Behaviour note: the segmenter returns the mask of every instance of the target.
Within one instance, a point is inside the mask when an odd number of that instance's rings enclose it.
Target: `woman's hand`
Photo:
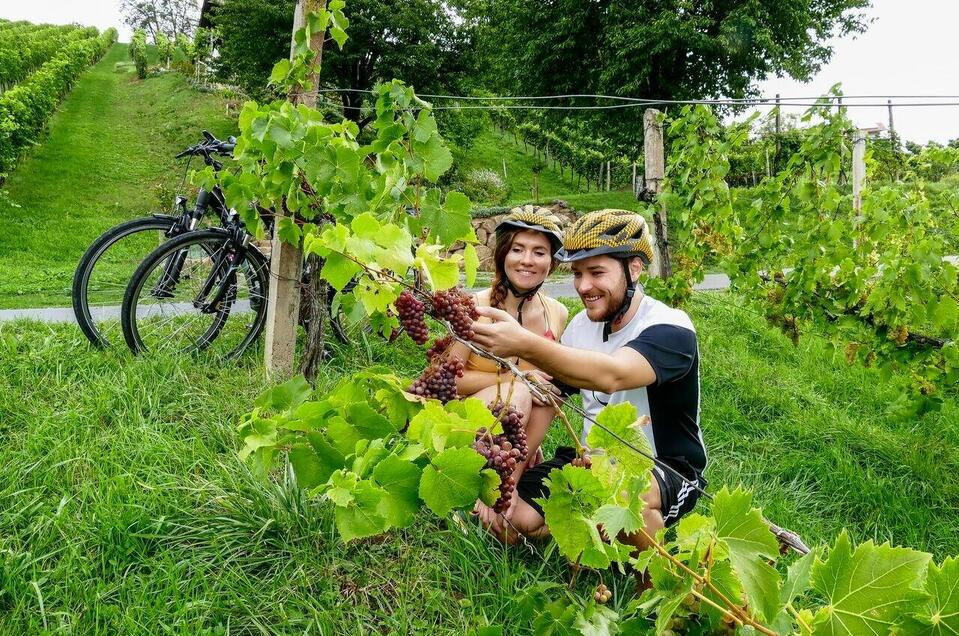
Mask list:
[[[553,395],[559,405],[562,403],[562,395],[557,387],[551,384],[552,376],[538,369],[529,370],[523,375],[536,386]],[[534,406],[551,406],[553,402],[539,399],[536,395],[531,392],[532,401]]]

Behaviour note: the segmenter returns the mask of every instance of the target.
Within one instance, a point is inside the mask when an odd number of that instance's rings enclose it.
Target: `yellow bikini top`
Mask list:
[[[556,300],[537,292],[536,296],[542,304],[547,328],[543,336],[554,341],[558,341],[564,330],[563,318],[564,306]],[[470,352],[470,355],[465,364],[465,369],[469,370],[495,373],[498,367],[494,362]],[[480,293],[475,296],[477,306],[488,306],[489,294]],[[520,359],[519,368],[525,371],[537,368]],[[477,320],[487,323],[491,322],[488,318],[482,317]]]

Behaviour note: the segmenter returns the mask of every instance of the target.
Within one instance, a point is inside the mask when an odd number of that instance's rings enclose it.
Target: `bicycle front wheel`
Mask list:
[[[81,330],[91,343],[100,347],[106,347],[121,341],[120,311],[125,291],[132,276],[138,266],[149,253],[166,240],[166,235],[177,221],[171,216],[151,216],[138,218],[122,223],[106,231],[91,244],[82,257],[75,271],[72,287],[72,302],[75,316]]]
[[[224,230],[212,229],[186,233],[165,243],[153,252],[141,263],[127,287],[121,311],[121,323],[125,340],[134,353],[155,352],[181,353],[203,351],[215,357],[229,358],[241,354],[261,333],[266,319],[268,283],[268,267],[262,255],[252,247],[241,249]]]

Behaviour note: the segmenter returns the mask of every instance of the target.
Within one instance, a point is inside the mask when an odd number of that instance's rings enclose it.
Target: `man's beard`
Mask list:
[[[608,321],[614,317],[621,307],[625,299],[626,291],[625,280],[622,288],[615,298],[611,297],[606,309],[602,315],[596,318],[590,318],[590,321],[599,323]]]

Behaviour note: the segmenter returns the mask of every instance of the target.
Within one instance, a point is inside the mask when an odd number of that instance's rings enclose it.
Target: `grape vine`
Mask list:
[[[604,408],[587,437],[587,454],[549,474],[550,494],[541,504],[557,550],[586,573],[613,567],[647,571],[651,587],[634,600],[616,599],[601,581],[585,599],[566,593],[554,600],[549,585],[523,591],[537,612],[516,631],[555,634],[720,633],[807,634],[956,633],[959,628],[959,559],[936,564],[927,553],[868,542],[855,546],[844,532],[829,549],[817,549],[787,565],[774,535],[746,491],[723,489],[715,495],[709,515],[689,513],[669,535],[645,534],[641,496],[650,485],[652,462],[633,449],[650,449],[630,403]],[[428,106],[399,81],[378,87],[371,142],[361,146],[352,122],[328,124],[316,110],[283,102],[243,107],[236,153],[241,173],[217,175],[231,206],[242,212],[253,230],[262,229],[250,203],[278,211],[278,236],[326,259],[321,275],[338,291],[356,279],[344,302],[352,302],[386,334],[402,324],[419,344],[424,344],[423,317],[433,311],[452,331],[425,351],[429,366],[443,376],[428,393],[452,399],[449,350],[453,339],[468,336],[474,314],[455,290],[463,265],[470,283],[476,267],[468,199],[430,187],[452,162]],[[263,475],[286,457],[300,486],[332,508],[337,533],[347,543],[410,526],[424,507],[440,517],[473,507],[477,499],[502,510],[513,494],[512,471],[526,452],[516,414],[507,404],[488,407],[477,399],[443,401],[409,394],[410,381],[374,368],[348,377],[330,391],[316,390],[299,377],[263,393],[240,423],[241,456]],[[849,198],[835,183],[841,160],[825,141],[842,123],[813,134],[785,173],[758,187],[756,205],[742,203],[720,184],[724,169],[709,152],[723,152],[722,134],[702,109],[695,120],[672,122],[669,135],[688,140],[687,167],[671,167],[672,183],[662,201],[680,214],[679,233],[699,249],[725,253],[760,290],[781,288],[792,317],[827,320],[823,302],[811,300],[809,291],[854,301],[829,314],[835,323],[872,321],[871,330],[906,327],[908,344],[912,313],[930,319],[929,309],[901,308],[891,286],[906,277],[905,300],[930,289],[955,290],[956,272],[942,267],[933,232],[911,218],[890,234],[878,220],[852,226],[834,211]],[[299,58],[275,66],[272,81],[292,87],[305,81],[311,33],[328,30],[341,46],[345,38],[342,0],[333,0],[296,36]],[[828,269],[815,268],[799,248],[822,247],[835,231],[861,233],[859,246],[826,261]],[[412,268],[420,271],[430,291],[414,302],[399,299],[408,289],[401,276]],[[459,239],[469,243],[461,260],[446,258],[446,249]],[[936,309],[931,326],[950,321],[949,303]],[[652,547],[640,553],[625,539],[638,534]],[[911,269],[885,255],[914,259],[920,267]],[[936,350],[944,357],[954,353],[952,341]],[[957,365],[935,366],[935,373],[951,373]],[[774,272],[770,284],[758,277],[760,271]],[[699,275],[694,265],[678,270]],[[893,321],[895,311],[911,318]]]
[[[804,120],[820,122],[805,129],[799,149],[786,160],[784,169],[749,189],[731,191],[724,182],[729,154],[747,140],[747,126],[721,127],[715,115],[704,106],[686,107],[667,124],[670,144],[664,193],[654,205],[663,206],[668,214],[675,276],[668,280],[649,280],[646,287],[652,295],[679,304],[688,298],[692,284],[703,279],[706,262],[720,263],[729,272],[735,287],[765,305],[768,317],[795,340],[812,327],[825,334],[848,361],[878,366],[885,375],[905,374],[912,390],[896,408],[907,410],[938,408],[944,391],[959,382],[959,267],[950,257],[957,247],[947,215],[932,206],[948,202],[927,196],[921,180],[864,189],[861,220],[854,215],[849,180],[852,126],[843,113],[825,106],[811,108]]]

